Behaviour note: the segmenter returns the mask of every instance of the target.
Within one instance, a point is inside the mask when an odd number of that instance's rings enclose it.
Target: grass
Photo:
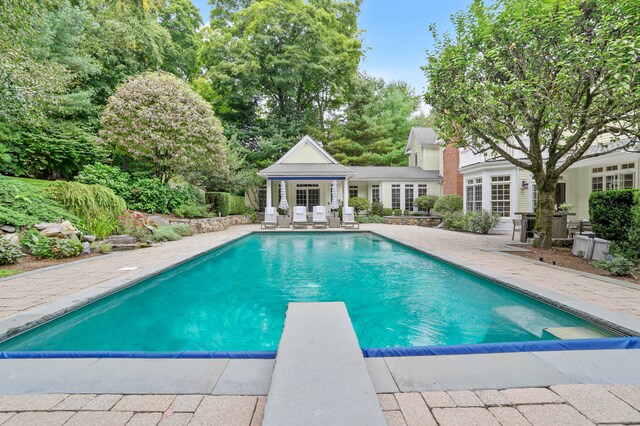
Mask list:
[[[18,269],[10,270],[1,270],[0,268],[0,278],[8,277],[14,275],[24,272],[21,270],[16,270]]]
[[[4,176],[5,178],[15,180],[35,187],[41,189],[46,187],[50,185],[53,181],[44,180],[27,178],[16,177]]]

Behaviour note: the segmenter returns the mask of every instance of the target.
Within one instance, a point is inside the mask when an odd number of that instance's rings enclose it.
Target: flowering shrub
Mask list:
[[[127,234],[132,236],[141,241],[145,241],[151,238],[151,231],[145,226],[144,217],[141,213],[130,210],[125,210],[118,218],[117,232],[120,234]]]

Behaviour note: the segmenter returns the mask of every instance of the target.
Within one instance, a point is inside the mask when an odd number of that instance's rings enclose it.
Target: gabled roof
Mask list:
[[[328,152],[323,149],[321,145],[309,136],[305,135],[302,139],[277,161],[276,164],[281,164],[285,162],[290,157],[304,146],[307,145],[311,147],[315,150],[331,164],[339,164]]]
[[[443,141],[437,135],[434,129],[429,127],[412,127],[410,133],[405,150],[407,154],[410,150],[412,145],[417,144],[422,147],[428,146],[441,145]]]
[[[356,173],[350,180],[440,180],[442,177],[437,170],[424,170],[418,167],[392,166],[348,166],[352,171]]]

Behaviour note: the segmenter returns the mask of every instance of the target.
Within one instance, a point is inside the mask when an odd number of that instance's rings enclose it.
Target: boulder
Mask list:
[[[44,223],[41,223],[34,225],[34,228],[40,231],[44,230],[48,228],[52,228],[57,227],[60,225],[56,223],[48,223],[42,222]]]
[[[114,246],[117,245],[134,245],[138,243],[137,239],[134,237],[130,235],[113,235],[108,238],[103,241]]]
[[[77,229],[71,222],[67,221],[63,221],[59,226],[63,233],[68,234],[73,233],[77,231]]]
[[[168,226],[171,224],[169,220],[164,218],[156,215],[147,217],[146,222],[157,227],[162,226]]]
[[[5,225],[0,227],[0,230],[9,233],[15,233],[17,228],[11,225]]]
[[[44,236],[49,237],[53,237],[57,236],[62,233],[62,231],[60,227],[55,226],[53,227],[48,227],[44,229],[42,229],[40,233]]]
[[[87,255],[89,255],[91,251],[90,244],[89,242],[83,242],[83,250],[82,254]]]
[[[95,235],[85,234],[87,235],[83,235],[82,240],[84,242],[92,243],[96,240],[96,236]]]

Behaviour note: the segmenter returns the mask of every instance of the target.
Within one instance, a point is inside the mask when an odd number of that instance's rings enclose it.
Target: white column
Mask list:
[[[348,207],[349,189],[349,184],[347,179],[345,177],[345,179],[343,182],[343,207]]]
[[[266,207],[272,207],[272,192],[271,194],[272,186],[272,182],[271,180],[267,180],[266,191]]]

